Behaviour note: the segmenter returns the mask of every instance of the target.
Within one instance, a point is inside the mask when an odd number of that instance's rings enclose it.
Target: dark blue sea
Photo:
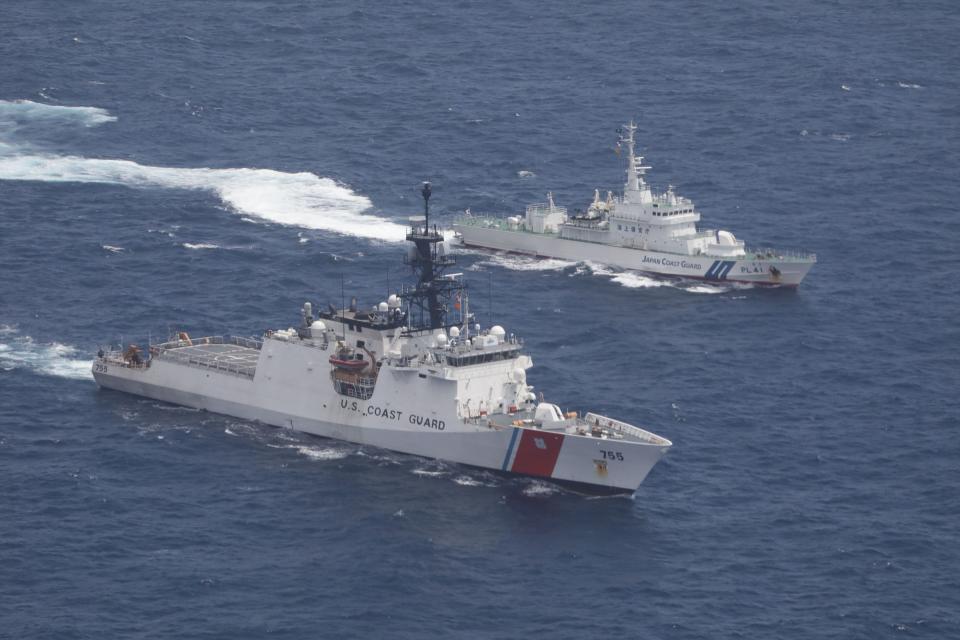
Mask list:
[[[960,10],[955,2],[504,2],[30,1],[0,6],[0,639],[203,638],[960,638],[960,221]],[[188,333],[248,335],[296,324],[301,303],[340,302],[340,283],[363,304],[374,304],[411,275],[403,263],[402,224],[420,211],[419,182],[434,181],[433,212],[445,223],[464,210],[511,215],[552,191],[558,204],[575,208],[624,183],[615,130],[632,117],[657,190],[670,184],[697,203],[707,225],[730,229],[750,245],[806,248],[820,259],[798,291],[658,280],[614,267],[470,252],[457,257],[474,293],[472,311],[523,336],[535,363],[528,380],[566,410],[594,410],[644,426],[676,443],[632,499],[590,499],[550,485],[303,435],[97,389],[88,371],[98,345]]]

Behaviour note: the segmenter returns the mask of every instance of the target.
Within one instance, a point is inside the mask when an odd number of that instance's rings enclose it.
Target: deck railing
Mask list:
[[[256,364],[240,363],[230,361],[223,352],[208,352],[191,350],[190,347],[209,345],[234,345],[240,347],[259,351],[262,347],[262,341],[255,338],[249,338],[238,336],[207,336],[202,338],[192,339],[178,339],[150,347],[151,357],[171,361],[180,364],[214,370],[220,372],[253,379],[256,369]]]
[[[746,259],[767,260],[802,261],[812,261],[816,262],[817,258],[815,253],[800,249],[768,248],[751,248],[746,248]]]
[[[163,343],[151,345],[151,349],[174,349],[183,347],[213,344],[231,344],[247,348],[251,348],[259,350],[262,348],[262,340],[250,337],[234,336],[209,336],[186,340],[176,339]]]
[[[603,428],[637,439],[650,444],[661,445],[668,445],[669,441],[653,433],[618,420],[592,413],[588,413],[583,417],[589,426],[594,426],[598,425]]]

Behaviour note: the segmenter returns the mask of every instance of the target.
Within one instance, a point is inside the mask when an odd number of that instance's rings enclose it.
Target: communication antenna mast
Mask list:
[[[456,275],[444,276],[443,272],[456,262],[442,249],[443,237],[434,224],[431,228],[429,221],[429,200],[432,194],[431,182],[424,182],[421,191],[424,202],[424,215],[421,222],[421,218],[411,218],[411,227],[405,238],[414,244],[415,249],[406,260],[413,268],[418,277],[417,283],[404,295],[408,302],[410,325],[411,330],[436,329],[450,326],[447,315],[452,305],[452,299],[458,292],[462,295],[466,286],[456,279]]]
[[[342,270],[340,275],[341,285],[341,340],[345,343],[345,316],[346,306],[345,302],[344,281],[344,276]]]

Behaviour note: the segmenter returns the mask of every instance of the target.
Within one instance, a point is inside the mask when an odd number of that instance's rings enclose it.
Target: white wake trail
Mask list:
[[[74,379],[92,379],[92,360],[77,358],[78,352],[74,347],[54,342],[46,344],[37,343],[29,336],[21,336],[14,327],[0,326],[0,371],[11,371],[17,369],[26,369],[44,375]]]
[[[85,126],[90,127],[109,122],[115,122],[117,118],[104,109],[96,107],[52,105],[25,100],[18,100],[12,101],[0,100],[0,126],[10,127],[19,123],[35,121],[74,121]]]
[[[0,180],[95,183],[119,185],[135,188],[163,188],[206,191],[214,194],[236,213],[279,224],[328,231],[386,241],[401,241],[405,239],[406,227],[388,219],[366,213],[373,206],[369,199],[330,179],[307,172],[289,173],[266,169],[240,168],[228,169],[160,167],[140,164],[133,161],[33,153],[19,145],[0,140]],[[92,126],[115,120],[107,111],[93,107],[65,107],[21,101],[0,101],[0,133],[13,130],[26,121],[64,121]]]

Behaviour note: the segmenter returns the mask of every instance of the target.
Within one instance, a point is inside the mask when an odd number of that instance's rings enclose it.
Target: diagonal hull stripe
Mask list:
[[[508,448],[502,466],[502,471],[507,471],[510,461],[520,430],[519,428],[514,427],[513,431]]]
[[[721,264],[721,261],[714,261],[712,265],[708,269],[704,277],[709,280],[716,278],[716,272]]]

